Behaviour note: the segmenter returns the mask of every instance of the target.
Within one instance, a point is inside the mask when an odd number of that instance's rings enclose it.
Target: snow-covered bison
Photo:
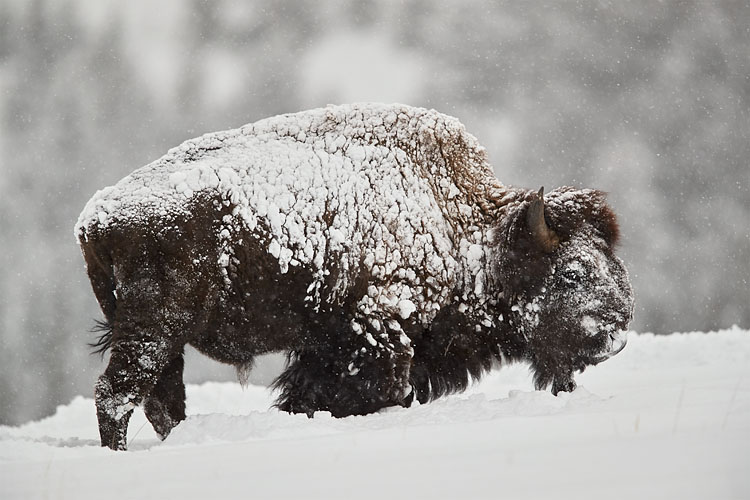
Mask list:
[[[600,191],[563,188],[548,192],[505,187],[494,176],[482,148],[457,120],[430,110],[397,105],[364,104],[332,107],[269,118],[243,127],[190,140],[112,186],[97,192],[84,209],[75,228],[95,294],[104,313],[105,332],[96,344],[101,352],[112,349],[108,367],[94,387],[102,446],[125,450],[127,423],[134,407],[140,403],[159,436],[165,437],[185,416],[182,351],[187,343],[214,359],[248,370],[257,354],[287,350],[290,364],[276,382],[280,410],[309,414],[325,410],[338,417],[373,412],[388,406],[423,402],[464,388],[498,362],[530,361],[537,389],[551,385],[553,393],[575,389],[574,372],[606,359],[624,347],[624,330],[632,317],[633,297],[626,270],[613,251],[619,235],[615,217]]]

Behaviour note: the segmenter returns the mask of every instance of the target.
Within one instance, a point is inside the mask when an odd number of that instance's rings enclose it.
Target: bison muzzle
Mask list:
[[[182,377],[185,344],[215,359],[247,371],[256,355],[276,351],[289,352],[289,363],[275,383],[280,410],[309,414],[325,410],[337,417],[370,413],[391,405],[408,406],[414,398],[422,402],[463,389],[497,363],[529,361],[538,390],[551,386],[553,393],[575,389],[574,373],[621,350],[633,309],[633,297],[626,270],[613,251],[619,237],[616,219],[600,191],[564,187],[548,192],[506,187],[494,177],[483,149],[456,119],[428,110],[397,105],[364,104],[332,107],[269,118],[237,129],[204,135],[169,151],[165,156],[93,195],[75,227],[92,286],[105,318],[98,351],[110,350],[109,364],[94,387],[102,446],[125,450],[127,425],[134,406],[140,405],[162,439],[185,417],[185,392]]]

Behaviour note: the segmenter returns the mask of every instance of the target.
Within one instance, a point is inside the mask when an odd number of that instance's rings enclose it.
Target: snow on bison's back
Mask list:
[[[280,409],[311,414],[322,409],[338,416],[368,413],[390,405],[408,405],[415,396],[422,401],[461,389],[499,360],[530,360],[539,388],[552,384],[553,392],[574,388],[573,371],[602,360],[623,347],[620,333],[632,316],[632,293],[623,264],[612,253],[618,236],[615,218],[599,191],[560,188],[548,193],[505,187],[493,176],[483,149],[456,119],[428,110],[397,105],[358,104],[284,115],[189,141],[91,198],[75,227],[92,285],[105,317],[105,331],[97,346],[112,351],[110,362],[95,388],[102,445],[124,449],[128,417],[138,403],[162,437],[184,418],[183,347],[189,343],[211,357],[247,370],[256,354],[281,350],[290,352],[290,364],[277,381]]]

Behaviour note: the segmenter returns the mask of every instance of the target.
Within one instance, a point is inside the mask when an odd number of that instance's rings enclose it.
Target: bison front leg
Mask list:
[[[553,381],[551,390],[552,394],[556,396],[561,392],[572,392],[576,389],[577,385],[575,381],[572,373],[565,377],[555,378]]]
[[[552,395],[556,395],[561,392],[571,392],[575,390],[577,386],[574,377],[575,370],[572,364],[566,360],[554,357],[547,358],[531,357],[531,364],[534,374],[534,385],[537,390],[543,390],[551,386]]]
[[[281,390],[276,406],[281,410],[296,413],[306,413],[309,417],[316,411],[329,411],[335,417],[368,414],[392,405],[408,405],[409,393],[409,370],[413,353],[409,341],[396,320],[382,320],[371,317],[352,320],[342,331],[330,335],[327,342],[295,352],[288,367],[277,380],[275,386]]]

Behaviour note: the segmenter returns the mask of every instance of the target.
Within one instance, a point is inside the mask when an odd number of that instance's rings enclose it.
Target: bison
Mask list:
[[[138,404],[162,439],[185,417],[185,391],[182,379],[184,346],[189,346],[246,374],[256,355],[284,350],[290,357],[286,368],[276,381],[278,409],[298,413],[330,412],[335,417],[365,414],[393,405],[409,406],[415,397],[421,403],[464,389],[498,363],[529,361],[537,390],[550,386],[554,394],[575,389],[574,373],[620,352],[633,310],[633,294],[624,265],[613,253],[619,236],[616,220],[601,191],[564,187],[548,192],[507,187],[494,178],[484,150],[456,119],[431,110],[398,105],[356,104],[276,116],[233,130],[212,133],[186,142],[92,197],[75,226],[93,290],[102,310],[104,332],[94,345],[99,352],[111,351],[108,366],[95,385],[95,399],[102,446],[125,450],[128,419]]]

